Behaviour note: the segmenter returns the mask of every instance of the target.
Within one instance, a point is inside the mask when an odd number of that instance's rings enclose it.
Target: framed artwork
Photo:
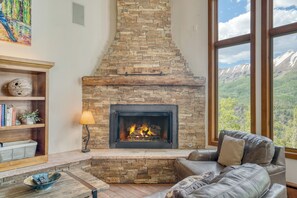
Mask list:
[[[31,45],[31,0],[0,0],[0,41],[4,41],[11,42],[19,44],[27,45]]]

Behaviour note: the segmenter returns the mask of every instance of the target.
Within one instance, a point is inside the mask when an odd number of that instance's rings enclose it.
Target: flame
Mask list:
[[[148,125],[149,124],[145,123],[141,126],[141,130],[144,131],[148,131]]]
[[[136,128],[136,124],[132,124],[130,127],[129,135],[130,133],[130,135],[134,132]]]
[[[155,136],[158,135],[149,130],[149,132],[147,134],[151,136]]]
[[[139,130],[139,132],[142,137],[155,136],[156,134],[154,132],[153,133],[149,127],[150,126],[146,123],[143,123]],[[132,124],[130,127],[129,133],[130,135],[134,133],[137,128],[137,125],[136,124]]]

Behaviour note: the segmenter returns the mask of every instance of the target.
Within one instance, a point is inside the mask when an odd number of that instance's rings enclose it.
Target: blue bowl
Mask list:
[[[50,188],[61,176],[61,174],[57,172],[53,173],[41,173],[30,176],[24,180],[24,184],[25,184],[36,190],[45,190]]]

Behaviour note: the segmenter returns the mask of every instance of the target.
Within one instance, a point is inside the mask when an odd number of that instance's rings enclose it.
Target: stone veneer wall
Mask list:
[[[117,30],[115,38],[104,57],[94,76],[83,78],[83,110],[88,109],[92,111],[96,121],[96,124],[89,127],[91,132],[90,148],[109,148],[109,116],[111,104],[171,104],[178,105],[178,144],[180,149],[193,148],[205,148],[205,78],[198,78],[194,77],[180,51],[175,45],[172,39],[171,30],[171,10],[169,0],[117,0]],[[85,137],[86,133],[84,130],[83,134]]]
[[[156,183],[160,184],[171,183],[177,183],[177,178],[174,166],[175,159],[93,159],[90,173],[107,183],[119,183],[134,184],[132,183],[141,184],[145,183],[150,184]]]
[[[96,123],[95,125],[90,125],[89,127],[91,135],[90,144],[89,142],[90,148],[109,148],[109,122],[110,104],[174,104],[178,105],[178,144],[179,144],[178,148],[182,149],[191,148],[205,148],[205,119],[204,121],[205,113],[205,90],[204,86],[197,87],[179,86],[101,86],[83,86],[83,103],[84,109],[90,109],[93,113]]]
[[[95,75],[100,76],[112,75],[131,74],[154,74],[162,72],[163,74],[174,75],[192,75],[192,74],[185,60],[182,56],[179,49],[177,48],[172,39],[171,30],[171,9],[169,0],[117,0],[117,29],[115,39],[104,56],[101,63],[96,72]]]

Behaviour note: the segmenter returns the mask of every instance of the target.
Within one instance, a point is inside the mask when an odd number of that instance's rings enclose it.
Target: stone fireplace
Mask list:
[[[97,148],[204,148],[205,144],[205,77],[194,77],[181,53],[172,40],[170,6],[169,0],[117,0],[117,29],[115,38],[93,76],[83,77],[83,109],[88,109],[92,111],[96,121],[95,125],[89,127],[91,133],[90,148]],[[171,107],[173,109],[165,109]]]

